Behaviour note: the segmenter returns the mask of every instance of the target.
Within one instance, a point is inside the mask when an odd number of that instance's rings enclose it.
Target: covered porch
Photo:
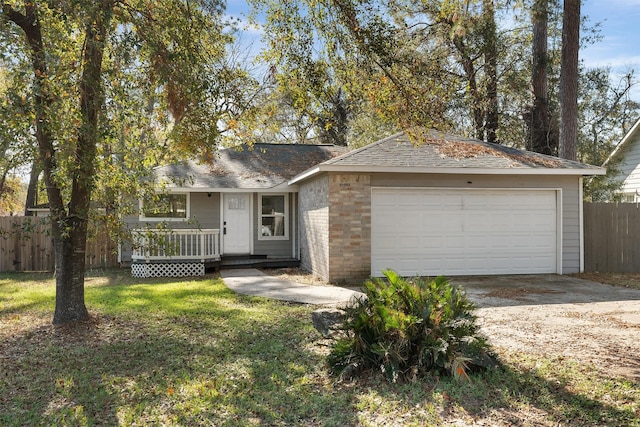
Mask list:
[[[230,269],[251,267],[256,268],[271,268],[294,267],[299,266],[299,260],[292,257],[269,257],[265,255],[235,255],[225,256],[221,254],[220,237],[220,229],[184,229],[162,230],[137,229],[133,231],[134,237],[134,246],[132,250],[131,272],[134,277],[146,278],[155,277],[183,277],[204,275],[208,268],[221,268]]]
[[[133,233],[133,240],[131,272],[134,277],[179,277],[204,275],[206,266],[221,261],[220,244],[220,229],[181,229],[165,230],[135,229]]]

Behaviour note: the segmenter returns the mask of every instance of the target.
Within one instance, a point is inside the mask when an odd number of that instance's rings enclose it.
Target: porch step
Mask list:
[[[228,257],[224,256],[220,261],[213,263],[208,263],[204,266],[207,268],[222,269],[235,269],[251,267],[252,268],[293,268],[299,266],[299,260],[292,258],[268,258],[264,256],[238,256]]]

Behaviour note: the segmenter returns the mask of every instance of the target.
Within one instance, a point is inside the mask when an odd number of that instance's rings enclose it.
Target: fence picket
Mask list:
[[[639,204],[623,203],[584,203],[584,231],[585,253],[585,271],[590,272],[594,271],[615,273],[632,272],[640,272],[640,208]]]
[[[54,267],[53,245],[46,218],[10,216],[11,217],[0,217],[0,272],[23,271],[53,271]],[[90,232],[88,238],[85,257],[86,268],[117,267],[118,263],[116,250],[117,245],[109,236],[103,226],[99,226],[97,230]]]

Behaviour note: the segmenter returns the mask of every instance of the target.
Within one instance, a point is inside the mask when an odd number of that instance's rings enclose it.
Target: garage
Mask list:
[[[559,191],[552,189],[371,188],[371,272],[373,276],[380,276],[383,269],[391,268],[403,275],[462,275],[562,273],[558,252],[561,245],[561,227],[558,205]]]

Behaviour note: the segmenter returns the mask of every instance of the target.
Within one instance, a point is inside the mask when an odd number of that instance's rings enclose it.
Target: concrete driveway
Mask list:
[[[528,353],[570,358],[582,363],[590,364],[595,369],[608,374],[624,376],[640,383],[640,290],[616,287],[566,276],[552,275],[456,277],[450,281],[465,288],[468,296],[478,307],[477,314],[483,330],[493,345],[509,351],[522,351]]]

